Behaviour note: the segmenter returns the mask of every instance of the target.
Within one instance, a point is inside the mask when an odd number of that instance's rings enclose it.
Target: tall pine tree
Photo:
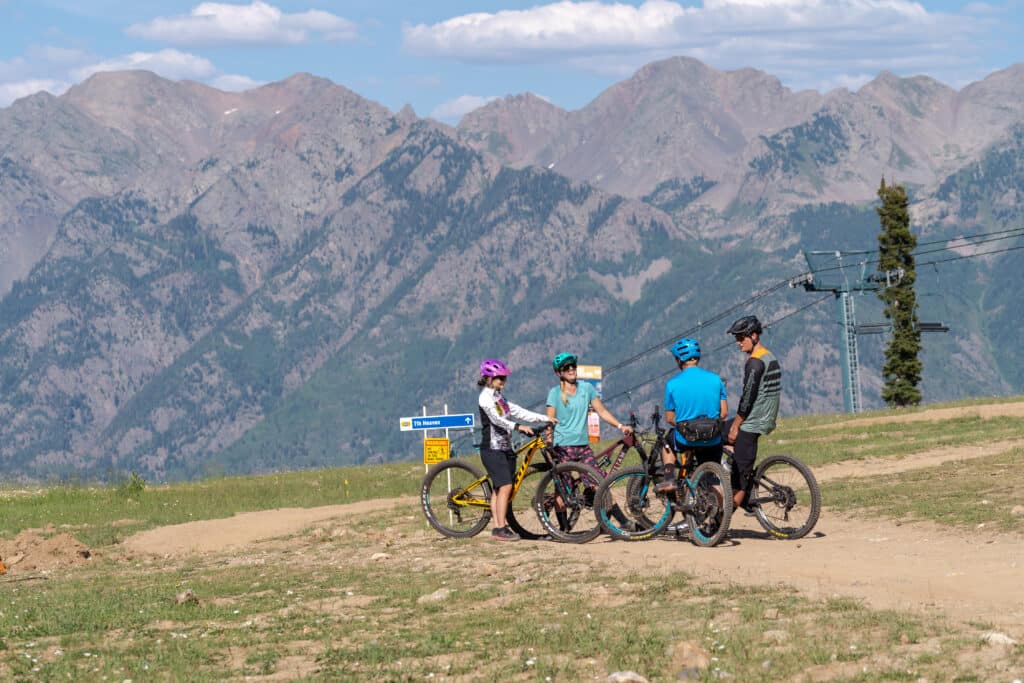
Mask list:
[[[892,326],[892,337],[885,351],[882,397],[889,406],[918,405],[921,400],[920,384],[922,369],[919,353],[921,349],[920,332],[917,326],[917,310],[915,289],[916,273],[913,252],[917,242],[910,230],[907,193],[902,185],[887,186],[883,177],[878,193],[881,205],[876,209],[880,218],[879,247],[879,271],[882,278],[889,276],[890,285],[879,291],[879,296],[885,305],[884,313]],[[891,276],[902,270],[902,276],[896,279]]]

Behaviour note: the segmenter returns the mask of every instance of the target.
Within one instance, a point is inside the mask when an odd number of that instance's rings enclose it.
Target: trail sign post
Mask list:
[[[454,414],[448,414],[448,406],[444,405],[444,414],[438,415],[427,415],[426,407],[422,406],[423,415],[419,416],[399,417],[400,431],[421,431],[423,435],[423,453],[425,469],[430,465],[448,459],[450,455],[450,443],[448,431],[452,429],[468,429],[472,430],[475,426],[475,417],[474,413]],[[444,438],[429,438],[426,433],[431,430],[444,430]]]

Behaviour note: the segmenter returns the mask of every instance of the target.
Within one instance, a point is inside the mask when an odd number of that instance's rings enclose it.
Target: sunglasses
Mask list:
[[[747,335],[737,334],[735,335],[734,335],[736,342],[740,342],[748,338],[751,335]]]
[[[506,381],[507,379],[507,375],[497,375],[492,377],[493,380],[497,380]]]
[[[565,365],[560,368],[560,372],[573,371],[577,370],[577,365],[575,364],[569,364]]]

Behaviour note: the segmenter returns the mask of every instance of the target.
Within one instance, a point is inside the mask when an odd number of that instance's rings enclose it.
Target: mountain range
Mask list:
[[[495,100],[451,128],[404,109],[395,113],[327,80],[304,74],[238,94],[136,71],[98,74],[59,97],[39,92],[0,111],[0,471],[17,478],[96,477],[133,470],[155,479],[414,458],[419,444],[397,430],[397,417],[448,406],[456,413],[473,407],[475,366],[482,357],[503,356],[516,368],[509,397],[525,405],[537,403],[553,379],[546,364],[556,351],[571,349],[609,369],[604,394],[616,414],[656,403],[670,363],[660,347],[686,330],[706,343],[705,364],[737,385],[743,361],[722,333],[733,306],[775,322],[767,338],[787,372],[783,409],[790,414],[842,409],[835,312],[803,291],[775,287],[806,267],[801,250],[872,250],[876,244],[875,194],[882,177],[908,187],[918,239],[943,249],[959,236],[1016,228],[1024,162],[1024,67],[1016,65],[957,91],[924,76],[903,79],[885,72],[856,92],[793,92],[757,70],[718,71],[691,59],[675,58],[648,65],[577,111],[565,111],[530,93]],[[1023,279],[1015,251],[936,264],[920,273],[921,315],[949,316],[950,334],[925,340],[926,400],[1019,392],[1024,384],[1024,352],[1006,343],[1022,330],[1010,300]],[[863,338],[861,378],[867,403],[878,405],[881,338]],[[880,316],[878,303],[869,295],[857,298],[859,316]]]

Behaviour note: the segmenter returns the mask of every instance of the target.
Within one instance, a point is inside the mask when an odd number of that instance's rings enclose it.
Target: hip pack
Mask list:
[[[720,435],[720,419],[706,416],[701,416],[691,419],[677,422],[676,427],[680,434],[689,442],[700,442],[712,440]]]

